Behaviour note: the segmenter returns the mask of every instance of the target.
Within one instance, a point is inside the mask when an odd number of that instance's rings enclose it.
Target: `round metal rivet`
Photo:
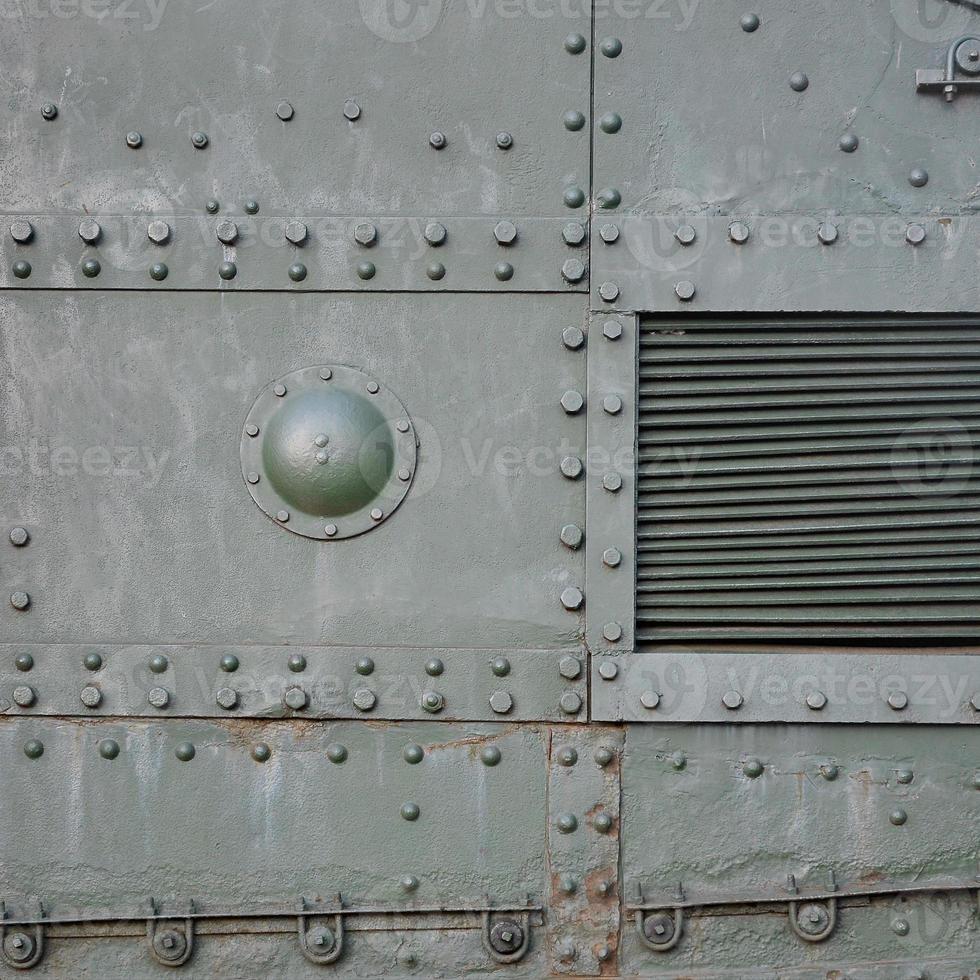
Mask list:
[[[565,347],[571,350],[576,350],[582,347],[584,343],[584,333],[579,327],[566,327],[562,333],[562,341]]]
[[[828,700],[825,694],[818,690],[809,692],[806,696],[805,701],[808,708],[815,711],[821,710],[827,705]]]
[[[583,464],[580,458],[572,456],[567,456],[562,458],[560,465],[560,469],[563,475],[569,479],[576,479],[583,473]]]
[[[215,696],[216,704],[223,709],[230,710],[236,707],[238,703],[238,695],[236,691],[227,687],[222,687],[217,691]]]
[[[561,542],[572,550],[576,550],[580,547],[584,537],[582,530],[578,525],[572,524],[566,524],[561,528],[560,537]]]
[[[18,526],[11,529],[9,533],[9,541],[16,547],[23,547],[29,542],[30,538],[29,532],[24,527]]]
[[[218,201],[213,199],[209,199],[205,205],[205,210],[210,214],[215,214],[220,210],[220,205]]]
[[[573,186],[566,189],[563,193],[563,201],[566,206],[570,208],[577,208],[582,206],[585,202],[585,193],[578,187]]]
[[[12,222],[9,227],[9,231],[12,239],[19,244],[28,244],[32,239],[34,234],[34,230],[31,222],[23,219],[19,219]]]
[[[687,759],[684,753],[678,751],[671,755],[668,760],[672,768],[676,771],[683,771],[686,767]]]
[[[83,664],[84,668],[92,672],[100,670],[103,665],[103,659],[101,655],[95,652],[89,652],[83,659]]]
[[[695,286],[690,280],[681,280],[676,283],[674,287],[674,292],[679,300],[685,302],[690,301],[694,297],[696,290]]]
[[[602,300],[609,303],[613,302],[619,297],[620,293],[618,285],[611,281],[604,281],[599,288],[599,293]]]
[[[838,237],[838,229],[832,222],[825,222],[820,224],[817,234],[821,243],[825,245],[829,245],[835,242]]]
[[[348,758],[348,750],[343,744],[337,743],[330,743],[326,749],[326,754],[329,761],[334,764],[343,764]]]
[[[605,490],[612,492],[618,492],[622,487],[622,478],[620,474],[614,472],[608,473],[603,476],[602,484]]]
[[[80,700],[83,705],[88,708],[96,708],[102,703],[102,693],[98,688],[93,685],[87,685],[80,691]]]
[[[648,710],[656,710],[659,706],[661,700],[660,693],[653,691],[643,691],[640,696],[641,705]]]
[[[559,707],[563,713],[571,715],[577,714],[582,709],[582,700],[581,696],[574,692],[566,692],[561,695],[559,702]]]
[[[411,477],[411,471],[407,468],[403,467],[399,469],[397,475],[399,480],[403,482],[409,481]]]
[[[909,702],[907,694],[901,691],[896,691],[888,694],[887,701],[889,707],[896,711],[902,710],[906,708]]]
[[[585,264],[580,259],[568,259],[563,264],[561,268],[561,273],[564,280],[570,283],[578,283],[584,278],[586,270]]]
[[[585,37],[580,33],[569,33],[565,38],[563,43],[566,51],[571,54],[580,54],[585,50],[587,42]]]
[[[908,935],[910,931],[910,924],[907,918],[901,917],[897,917],[891,921],[891,928],[897,935],[904,936]]]
[[[571,131],[580,131],[584,126],[586,121],[584,114],[576,110],[570,110],[564,113],[562,121],[565,128]]]
[[[612,622],[604,625],[602,631],[604,639],[610,642],[617,642],[622,638],[623,632],[622,627],[617,623]]]
[[[32,706],[36,700],[36,694],[33,688],[28,685],[21,685],[14,688],[12,696],[14,701],[19,707],[26,708]]]
[[[621,54],[623,47],[622,43],[618,38],[612,37],[606,37],[601,40],[599,45],[601,53],[608,58],[616,58]]]
[[[239,661],[238,657],[232,654],[227,654],[221,658],[219,666],[222,671],[230,673],[237,671],[239,667]]]
[[[363,280],[370,280],[376,275],[376,266],[371,262],[365,261],[357,264],[356,271],[359,278]]]
[[[407,874],[400,879],[399,884],[403,891],[412,892],[416,890],[419,886],[419,880],[415,877]]]
[[[913,168],[910,172],[908,178],[911,185],[915,187],[924,187],[928,182],[929,176],[926,170],[922,168]]]
[[[497,657],[491,663],[491,670],[494,675],[498,677],[509,676],[511,669],[511,663],[507,658],[501,657]]]
[[[95,278],[101,273],[101,265],[98,259],[92,258],[88,258],[82,262],[81,268],[82,274],[88,278]]]
[[[764,766],[762,762],[755,758],[750,758],[743,763],[743,773],[748,777],[754,779],[762,775],[764,771]]]
[[[593,758],[597,765],[603,768],[610,764],[615,757],[614,751],[606,746],[601,746],[595,750]]]
[[[308,271],[306,266],[302,263],[297,262],[290,265],[287,270],[287,274],[291,281],[296,282],[303,282],[307,277]]]
[[[596,201],[601,209],[612,209],[618,207],[621,202],[621,195],[618,190],[611,188],[606,188],[599,191],[596,195]]]
[[[722,700],[724,706],[730,710],[738,710],[744,703],[744,698],[738,691],[730,690],[723,695]]]
[[[375,663],[372,658],[366,656],[358,659],[355,664],[355,671],[362,676],[369,676],[375,671]]]
[[[276,107],[276,114],[281,121],[288,121],[293,118],[294,112],[293,106],[288,101],[280,101]]]
[[[908,817],[907,813],[904,809],[898,808],[889,813],[889,819],[892,824],[896,826],[904,825],[907,821]]]
[[[740,20],[740,25],[742,30],[748,33],[752,33],[756,31],[760,25],[760,21],[759,16],[753,13],[743,14]]]
[[[613,819],[608,813],[600,812],[593,817],[593,828],[599,833],[605,834],[611,830],[613,825]]]
[[[558,816],[556,820],[556,826],[560,833],[567,834],[574,832],[578,826],[578,820],[573,814],[567,813],[563,813]]]
[[[789,80],[789,84],[792,89],[797,92],[803,92],[809,87],[809,79],[805,73],[799,71],[792,74]]]
[[[420,817],[420,809],[418,805],[413,802],[409,802],[402,805],[400,812],[401,817],[407,821],[414,822]]]
[[[347,100],[344,104],[343,111],[344,117],[350,121],[355,121],[361,116],[361,109],[357,102],[353,100]]]
[[[262,763],[268,761],[271,757],[271,748],[265,743],[260,742],[253,745],[250,751],[251,756],[254,761]]]
[[[859,145],[859,139],[854,133],[844,133],[839,140],[839,146],[840,150],[846,153],[851,153],[855,152]]]
[[[18,611],[22,611],[26,610],[30,607],[31,601],[29,594],[23,591],[17,591],[11,594],[10,599],[11,606]]]
[[[30,263],[25,260],[17,260],[10,266],[15,277],[19,279],[25,279],[29,277],[32,271],[32,267]]]
[[[574,894],[578,888],[578,881],[573,875],[563,875],[559,881],[559,887],[562,892],[566,894]]]
[[[425,665],[425,672],[430,676],[440,676],[444,671],[445,667],[443,661],[437,658],[432,658]]]
[[[559,764],[565,767],[573,766],[578,761],[578,754],[575,748],[570,746],[564,746],[557,751],[556,758]]]
[[[582,607],[584,600],[584,596],[581,590],[576,587],[568,587],[562,591],[560,598],[561,603],[567,610],[572,611],[578,610]]]
[[[158,674],[165,672],[168,668],[169,664],[168,658],[161,654],[158,654],[151,657],[148,665],[151,672]]]
[[[572,390],[567,390],[562,396],[560,400],[561,406],[567,414],[574,414],[580,411],[584,404],[584,398],[579,392]]]
[[[403,749],[403,757],[406,762],[413,765],[419,764],[424,759],[424,750],[419,744],[408,744]]]
[[[918,245],[924,241],[926,237],[926,232],[923,226],[918,224],[911,224],[907,227],[906,234],[906,240],[909,244]]]
[[[40,111],[43,118],[48,121],[54,120],[58,114],[58,107],[52,103],[45,103],[41,105]]]
[[[914,780],[914,772],[911,770],[898,770],[896,774],[896,781],[903,785],[908,785]]]
[[[507,262],[500,262],[495,265],[494,270],[495,277],[500,281],[508,281],[514,276],[514,266]]]
[[[107,739],[99,742],[98,750],[101,757],[107,760],[112,760],[118,757],[120,750],[119,743],[112,739]]]
[[[742,222],[733,222],[729,228],[729,239],[736,244],[742,244],[746,242],[750,236],[750,230],[746,224]]]
[[[430,146],[438,150],[444,149],[448,142],[447,138],[444,133],[437,131],[430,133],[429,142]]]
[[[24,746],[24,751],[28,758],[37,759],[43,755],[44,751],[44,744],[39,740],[34,739],[26,742]]]
[[[170,696],[168,691],[161,687],[154,687],[147,693],[147,700],[150,705],[158,709],[166,708],[169,704],[170,700]]]
[[[608,134],[614,134],[620,131],[622,124],[622,117],[617,113],[611,112],[603,115],[599,121],[599,126],[602,131]]]
[[[149,274],[152,279],[156,281],[162,281],[166,279],[169,271],[167,265],[163,263],[155,263],[150,266]]]
[[[34,668],[34,659],[30,654],[24,653],[17,656],[15,660],[15,665],[17,670],[23,672],[28,672]]]
[[[178,760],[186,762],[192,760],[196,754],[195,746],[189,742],[185,742],[178,745],[175,750],[175,755]]]
[[[489,699],[489,706],[494,713],[501,714],[509,713],[513,707],[513,698],[507,691],[493,691]]]
[[[622,399],[615,395],[609,395],[604,398],[602,403],[603,409],[607,414],[614,415],[618,414],[622,409]]]
[[[237,274],[237,267],[234,262],[226,261],[219,264],[218,273],[220,278],[227,281],[235,278]]]
[[[820,764],[819,771],[823,778],[828,781],[832,781],[836,779],[839,774],[839,768],[836,764],[830,763]]]
[[[499,132],[496,136],[496,144],[499,149],[504,150],[510,149],[513,145],[513,138],[511,134],[507,132]]]
[[[488,767],[493,767],[499,764],[501,760],[501,750],[495,746],[486,746],[481,750],[480,757],[482,763]]]
[[[197,149],[203,149],[207,147],[209,143],[209,138],[207,134],[201,131],[192,132],[191,139],[192,145]]]

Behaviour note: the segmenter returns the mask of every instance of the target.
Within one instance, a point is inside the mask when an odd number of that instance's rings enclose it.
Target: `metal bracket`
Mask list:
[[[515,914],[515,918],[501,918],[493,920],[491,910],[485,910],[482,914],[482,928],[481,937],[484,948],[495,962],[503,964],[515,963],[524,957],[529,947],[531,931],[530,911]]]
[[[665,952],[674,948],[679,942],[683,932],[683,907],[673,907],[671,920],[669,911],[662,912],[637,909],[634,916],[637,935],[645,947],[656,952]],[[659,941],[659,936],[663,936],[663,941]]]
[[[837,920],[837,898],[832,898],[824,902],[806,902],[790,901],[789,906],[789,923],[792,930],[800,939],[813,943],[822,941],[829,937],[835,928]]]
[[[148,901],[149,913],[147,920],[147,941],[150,952],[154,960],[162,965],[174,968],[184,965],[190,958],[194,949],[194,921],[195,907],[193,901],[188,901],[186,914],[169,917],[160,915],[157,904],[151,897]],[[172,927],[181,917],[183,921],[183,931]]]
[[[344,943],[343,902],[342,896],[338,893],[337,898],[338,911],[332,912],[310,912],[306,899],[300,898],[300,913],[298,917],[298,935],[301,952],[307,960],[318,965],[326,965],[336,962],[342,954]],[[333,921],[333,928],[323,925],[308,925],[308,920],[314,918],[330,917]]]
[[[916,91],[921,92],[942,92],[947,103],[952,103],[959,91],[975,92],[980,91],[980,78],[956,78],[957,69],[968,75],[980,75],[980,38],[973,36],[963,36],[953,41],[948,50],[945,70],[935,69],[917,69],[916,74]]]
[[[5,922],[7,915],[4,902],[0,902],[0,960],[12,969],[23,970],[31,969],[40,962],[44,952],[44,925],[39,921],[32,925],[30,933],[21,929],[9,933]],[[38,901],[36,919],[43,919],[44,915],[42,904]]]

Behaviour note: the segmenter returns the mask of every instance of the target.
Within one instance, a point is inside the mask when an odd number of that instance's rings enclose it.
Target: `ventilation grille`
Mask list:
[[[640,644],[675,639],[888,638],[915,642],[917,638],[977,638],[980,605],[980,321],[972,319],[836,319],[647,322],[641,329],[639,356],[637,567],[637,639]]]

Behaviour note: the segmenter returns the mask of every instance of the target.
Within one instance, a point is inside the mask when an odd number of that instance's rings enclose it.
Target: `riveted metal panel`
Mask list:
[[[580,615],[561,606],[564,588],[582,585],[583,557],[560,544],[560,522],[584,520],[584,485],[562,477],[557,464],[563,445],[583,453],[584,423],[559,407],[562,390],[584,387],[584,360],[562,346],[561,331],[581,316],[570,297],[529,308],[517,298],[465,296],[448,303],[376,295],[328,301],[316,296],[281,298],[260,294],[230,300],[213,294],[41,293],[8,295],[2,302],[4,381],[2,424],[5,444],[4,523],[30,532],[26,547],[7,547],[2,576],[8,594],[23,590],[31,599],[22,612],[5,603],[5,637],[9,642],[42,643],[406,646],[425,648],[565,649],[579,643]],[[417,435],[419,460],[410,491],[396,513],[368,533],[348,540],[309,541],[278,526],[250,500],[238,457],[248,409],[264,386],[300,367],[332,363],[355,365],[394,392],[406,407]],[[500,344],[493,372],[470,352],[492,338]]]
[[[976,874],[980,813],[976,801],[978,772],[974,735],[951,729],[915,729],[896,742],[893,729],[864,727],[859,740],[845,727],[755,726],[732,728],[630,726],[623,761],[623,862],[627,915],[634,920],[624,934],[624,976],[719,976],[727,969],[758,976],[808,976],[840,966],[848,976],[902,976],[914,966],[930,976],[964,975],[976,967]],[[801,916],[836,905],[837,924],[823,940],[806,941],[788,927],[792,902]],[[649,924],[648,938],[659,940],[653,928],[679,912],[680,940],[662,952],[648,947],[637,937],[637,917]],[[886,960],[893,972],[881,973]]]

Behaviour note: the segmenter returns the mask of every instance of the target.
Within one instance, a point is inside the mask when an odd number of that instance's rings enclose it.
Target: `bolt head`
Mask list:
[[[28,220],[19,219],[12,222],[9,229],[10,233],[12,239],[19,244],[27,244],[33,239],[34,231],[32,224]]]
[[[584,602],[584,596],[581,590],[576,587],[567,587],[562,592],[560,598],[561,603],[567,610],[572,611],[580,609]]]
[[[427,243],[434,247],[440,247],[446,240],[448,235],[447,230],[444,225],[438,222],[431,222],[426,225],[424,232],[424,236]]]
[[[441,693],[430,690],[424,692],[420,700],[420,704],[423,709],[430,713],[437,713],[441,711],[445,704],[445,698]]]
[[[366,247],[372,246],[378,240],[378,232],[377,228],[374,224],[367,222],[363,222],[356,225],[354,231],[354,238],[357,243]]]
[[[688,246],[694,243],[697,237],[695,228],[689,224],[682,224],[676,230],[674,234],[675,239],[683,246]]]
[[[52,103],[44,103],[41,107],[40,111],[43,118],[49,121],[54,120],[58,114],[58,107]]]
[[[22,591],[17,591],[11,594],[10,599],[11,606],[18,611],[25,611],[30,607],[31,601],[29,594]]]
[[[566,413],[571,414],[578,413],[582,408],[584,404],[584,398],[578,391],[572,390],[565,391],[560,400],[560,404]]]
[[[609,281],[605,281],[600,285],[599,290],[600,297],[604,302],[611,303],[615,301],[620,296],[620,291],[618,286],[615,282]]]
[[[16,547],[23,547],[28,544],[30,537],[29,532],[23,527],[18,526],[11,529],[9,536],[11,543]]]
[[[583,331],[577,327],[566,327],[562,333],[562,341],[565,347],[571,350],[576,350],[582,347],[585,339]]]
[[[568,691],[562,694],[559,700],[559,708],[564,714],[573,715],[579,713],[582,707],[582,699],[580,695],[575,692]]]
[[[583,464],[580,458],[572,456],[567,456],[562,459],[560,463],[560,468],[563,475],[569,479],[577,479],[583,473]]]
[[[617,493],[622,487],[623,482],[622,477],[619,473],[608,473],[603,476],[602,484],[604,489],[610,492]]]
[[[502,955],[509,955],[518,951],[524,943],[524,930],[516,921],[507,919],[500,919],[491,927],[488,938],[488,942],[494,951]]]
[[[302,221],[294,220],[287,223],[284,233],[285,239],[292,244],[298,246],[305,244],[308,239],[309,234],[307,225]]]
[[[665,913],[650,913],[643,922],[643,932],[648,941],[657,945],[666,945],[673,939],[675,930],[673,917]]]
[[[25,963],[33,957],[36,947],[33,937],[23,932],[16,931],[6,934],[3,941],[3,954],[11,961],[18,964]]]
[[[644,691],[640,696],[640,701],[643,707],[648,710],[657,710],[661,701],[660,693],[653,691]]]
[[[895,691],[888,695],[887,700],[888,706],[897,712],[906,708],[909,702],[907,694],[901,691]]]
[[[80,691],[80,699],[82,704],[88,708],[96,708],[101,704],[102,696],[100,689],[93,685],[87,685]]]
[[[361,116],[361,109],[357,102],[353,100],[348,100],[344,102],[343,112],[345,117],[350,121],[355,121]]]
[[[86,244],[93,245],[99,241],[102,232],[99,223],[93,219],[85,219],[80,222],[78,229],[78,235]]]
[[[610,681],[614,679],[618,676],[619,668],[616,662],[612,660],[602,660],[599,665],[598,670],[600,677],[604,680]]]
[[[238,703],[238,695],[235,690],[227,687],[222,687],[216,693],[215,698],[218,706],[227,710],[230,710],[236,707]]]
[[[316,925],[309,928],[306,933],[306,938],[307,946],[313,948],[319,953],[328,953],[334,946],[336,941],[332,930],[326,926]]]
[[[922,243],[926,237],[926,232],[923,226],[918,224],[911,224],[907,227],[906,234],[906,239],[909,244],[918,245]]]
[[[169,692],[165,689],[161,687],[154,687],[147,693],[147,700],[150,705],[158,709],[166,708],[169,704],[170,698]]]
[[[819,227],[817,234],[820,242],[825,245],[833,244],[838,239],[838,229],[832,222],[822,222]]]
[[[283,697],[286,707],[296,711],[305,709],[309,703],[308,694],[300,687],[294,686],[287,689]]]
[[[622,638],[623,632],[622,627],[617,623],[611,622],[604,625],[602,630],[603,638],[608,642],[613,643],[617,642]]]
[[[695,285],[690,280],[681,280],[676,283],[674,287],[675,294],[680,301],[685,302],[689,302],[694,298],[696,291]]]
[[[582,672],[582,661],[577,657],[569,655],[561,658],[559,665],[559,672],[562,677],[566,679],[573,680],[579,678]]]
[[[226,245],[232,245],[237,241],[239,234],[238,226],[235,222],[228,220],[224,220],[219,222],[216,228],[216,235],[219,241]]]
[[[203,149],[207,147],[209,143],[209,138],[207,134],[201,131],[197,131],[191,134],[191,142],[195,149]]]
[[[499,149],[506,150],[510,149],[513,145],[513,138],[511,134],[507,132],[501,132],[496,135],[496,144]]]
[[[750,230],[746,224],[742,222],[733,222],[729,228],[729,237],[732,242],[736,244],[742,244],[747,241],[750,236]]]
[[[827,705],[828,700],[825,694],[818,690],[809,692],[806,696],[805,701],[808,708],[815,711],[821,710]]]
[[[611,223],[606,223],[601,226],[599,231],[601,240],[608,245],[615,243],[618,239],[620,234],[619,226]]]
[[[504,220],[497,223],[494,229],[494,236],[499,244],[507,246],[512,245],[516,240],[518,235],[516,226],[512,222]]]
[[[276,107],[276,114],[279,119],[283,121],[287,121],[293,118],[294,112],[293,106],[288,101],[280,101]]]
[[[571,284],[579,283],[584,279],[586,272],[586,266],[580,259],[568,259],[562,264],[561,273],[564,280]]]
[[[36,700],[36,694],[33,688],[28,685],[21,685],[14,688],[13,695],[13,699],[16,704],[23,708],[32,706]]]
[[[722,700],[724,706],[730,710],[737,710],[744,704],[744,698],[740,693],[734,690],[729,690],[723,695]]]
[[[616,395],[608,395],[604,397],[602,404],[604,412],[611,415],[615,415],[621,412],[623,405],[622,399]]]
[[[571,246],[577,246],[582,244],[586,238],[586,230],[583,224],[576,222],[568,222],[563,226],[562,236],[565,243]]]
[[[149,223],[147,230],[147,236],[150,241],[158,245],[164,245],[169,241],[171,234],[171,228],[167,222],[160,220],[156,220]]]
[[[448,142],[447,138],[444,133],[437,131],[430,133],[429,142],[430,146],[438,150],[444,149]]]
[[[578,525],[572,524],[566,524],[561,528],[560,537],[561,542],[567,547],[573,550],[577,550],[581,546],[584,536],[582,530]]]
[[[492,693],[489,700],[489,705],[492,711],[497,714],[507,714],[513,709],[513,697],[506,691],[499,690]]]

